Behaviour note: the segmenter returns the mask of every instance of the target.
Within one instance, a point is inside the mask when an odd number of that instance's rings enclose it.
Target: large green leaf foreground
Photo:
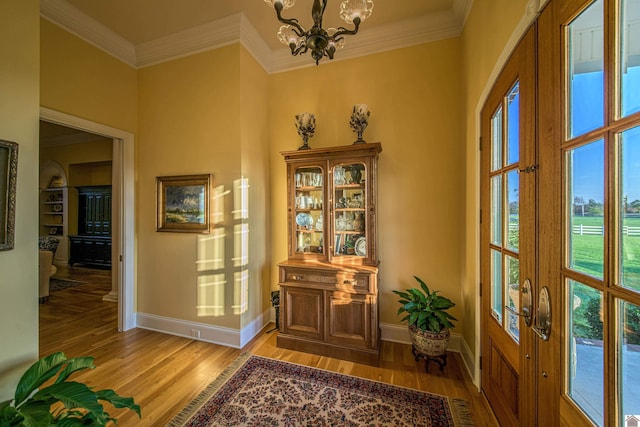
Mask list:
[[[68,359],[61,351],[38,360],[24,373],[17,386],[13,399],[0,403],[0,427],[18,426],[35,427],[56,425],[68,427],[77,426],[105,426],[110,422],[116,423],[117,419],[110,417],[101,402],[107,402],[116,408],[127,408],[134,411],[141,417],[140,406],[131,398],[120,396],[112,390],[102,390],[96,391],[84,384],[66,380],[75,372],[95,368],[92,357],[80,357]],[[40,389],[40,387],[56,376],[52,384]]]

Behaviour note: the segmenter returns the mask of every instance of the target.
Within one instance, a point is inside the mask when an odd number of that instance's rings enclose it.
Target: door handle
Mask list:
[[[537,335],[544,341],[549,340],[551,329],[551,307],[548,289],[546,286],[541,289],[539,296],[538,307],[536,319],[536,324],[532,328]]]
[[[532,298],[531,283],[529,279],[526,279],[522,285],[520,291],[522,295],[521,300],[522,308],[522,312],[519,312],[507,305],[505,305],[505,309],[506,309],[514,315],[523,317],[525,322],[526,326],[531,326],[532,320]]]

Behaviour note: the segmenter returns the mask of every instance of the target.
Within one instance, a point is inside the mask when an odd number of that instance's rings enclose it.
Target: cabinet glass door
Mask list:
[[[323,169],[318,166],[304,166],[296,168],[294,175],[295,183],[295,197],[294,201],[295,205],[294,217],[295,225],[295,233],[294,252],[298,254],[324,254],[324,239],[323,235],[324,223],[323,208],[324,202],[323,197],[324,193],[323,188]]]
[[[358,257],[363,258],[367,256],[367,240],[366,207],[368,202],[367,197],[365,177],[367,176],[365,164],[360,162],[344,163],[335,165],[332,170],[333,184],[333,216],[334,222],[333,226],[334,236],[333,256]]]

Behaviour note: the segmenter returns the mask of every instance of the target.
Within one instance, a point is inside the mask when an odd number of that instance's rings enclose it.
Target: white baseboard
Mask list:
[[[461,349],[460,353],[464,364],[474,384],[480,392],[480,379],[476,375],[476,370],[475,355],[471,351],[468,345],[464,339],[461,339]],[[477,373],[479,376],[479,371]]]
[[[137,327],[141,328],[202,341],[240,349],[255,337],[267,324],[268,312],[263,313],[241,330],[201,323],[137,312],[136,314],[137,320]]]

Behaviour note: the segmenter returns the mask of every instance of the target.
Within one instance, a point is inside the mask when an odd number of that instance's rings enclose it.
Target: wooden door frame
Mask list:
[[[40,119],[49,122],[103,136],[113,139],[113,169],[112,178],[113,200],[113,215],[112,234],[114,238],[112,250],[112,291],[109,295],[118,302],[118,331],[125,331],[136,327],[136,322],[134,310],[134,254],[135,250],[134,177],[134,137],[131,133],[74,116],[44,107],[40,107]]]
[[[553,380],[561,377],[563,371],[561,350],[555,346],[556,339],[561,336],[563,321],[558,310],[563,304],[560,269],[562,261],[562,248],[557,244],[538,253],[538,279],[541,285],[548,286],[552,310],[552,319],[550,341],[539,341],[537,353],[538,385],[538,405],[550,415],[549,425],[559,425],[560,391],[560,380]],[[557,123],[558,114],[563,114],[560,108],[546,108],[541,101],[537,107],[539,152],[540,158],[545,160],[544,164],[539,168],[538,183],[540,193],[556,197],[538,198],[539,211],[547,213],[539,218],[538,228],[540,236],[562,236],[562,218],[557,216],[561,211],[563,193],[561,183],[562,165],[561,158],[555,151],[559,150],[558,141],[563,141],[563,130],[555,126],[549,126],[549,123]],[[538,86],[539,96],[548,99],[563,100],[562,81],[557,76],[561,71],[562,46],[554,42],[558,31],[556,9],[559,2],[555,0],[538,18],[539,35],[538,40]],[[545,68],[544,64],[554,64]]]
[[[496,61],[477,100],[474,113],[473,135],[477,145],[474,150],[472,163],[468,163],[473,169],[473,173],[476,185],[474,189],[473,206],[469,211],[476,226],[472,233],[472,239],[468,242],[473,245],[473,254],[474,264],[473,275],[476,286],[476,299],[474,320],[475,330],[473,370],[473,383],[479,390],[481,386],[481,372],[480,368],[481,350],[481,300],[480,295],[481,261],[481,251],[480,238],[481,224],[476,221],[480,210],[481,172],[481,154],[480,147],[481,125],[481,112],[497,79],[509,58],[528,29],[536,20],[543,9],[550,0],[529,0],[520,19],[513,30]]]

